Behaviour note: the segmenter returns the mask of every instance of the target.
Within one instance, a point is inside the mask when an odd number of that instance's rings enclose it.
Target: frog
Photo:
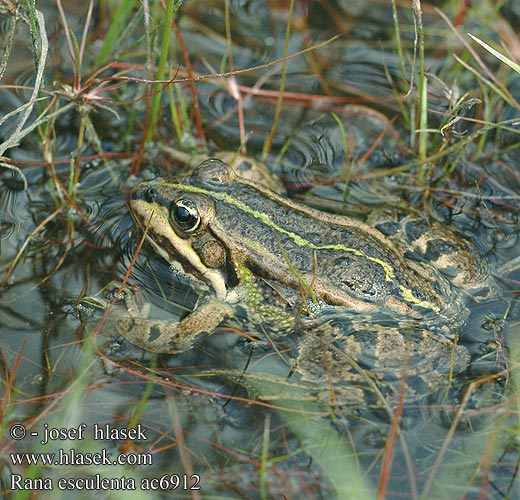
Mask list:
[[[304,378],[313,379],[326,363],[319,346],[330,346],[331,359],[338,358],[337,348],[354,361],[344,370],[345,361],[329,364],[334,370],[332,377],[344,381],[360,371],[357,355],[369,352],[376,378],[403,367],[412,358],[422,360],[409,367],[411,373],[421,370],[426,379],[434,380],[433,371],[451,372],[463,370],[469,364],[469,355],[463,346],[458,345],[458,335],[469,317],[468,298],[476,290],[492,293],[494,281],[467,240],[438,226],[439,236],[428,236],[423,227],[414,233],[416,244],[400,239],[396,227],[411,228],[412,221],[407,218],[401,224],[387,214],[379,219],[367,221],[314,209],[252,179],[244,178],[220,158],[208,158],[186,175],[146,180],[136,185],[129,195],[129,212],[154,254],[169,263],[173,271],[189,278],[199,295],[196,307],[178,322],[147,319],[136,306],[128,306],[128,313],[117,320],[117,330],[125,339],[147,351],[164,354],[177,354],[187,351],[228,321],[241,317],[241,324],[255,332],[268,330],[280,339],[299,331],[300,345],[294,368]],[[424,257],[427,247],[436,249],[433,265]],[[439,248],[447,248],[451,256],[445,258]],[[431,244],[442,240],[443,245]]]

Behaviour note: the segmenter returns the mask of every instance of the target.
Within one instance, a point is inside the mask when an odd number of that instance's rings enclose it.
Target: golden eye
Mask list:
[[[171,216],[178,228],[187,233],[192,233],[200,226],[201,218],[194,202],[188,199],[179,199],[173,203],[170,210]]]

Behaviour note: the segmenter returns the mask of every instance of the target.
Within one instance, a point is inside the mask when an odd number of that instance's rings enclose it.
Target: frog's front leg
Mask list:
[[[142,317],[143,311],[138,309],[130,298],[131,303],[127,303],[128,316],[117,318],[116,323],[116,328],[121,335],[137,346],[151,352],[169,354],[181,353],[191,348],[197,340],[204,334],[211,334],[224,319],[231,316],[233,311],[232,306],[215,298],[210,298],[180,321],[175,323],[164,320],[155,320]]]

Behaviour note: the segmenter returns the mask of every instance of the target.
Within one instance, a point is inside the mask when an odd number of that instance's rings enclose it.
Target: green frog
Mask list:
[[[367,222],[341,215],[335,215],[312,209],[256,182],[239,176],[223,161],[214,158],[204,161],[189,174],[179,178],[160,178],[140,183],[131,192],[129,203],[131,215],[158,256],[166,260],[176,272],[189,276],[200,296],[196,308],[177,323],[147,319],[134,305],[117,323],[117,330],[135,345],[156,353],[177,353],[185,351],[226,321],[237,317],[256,331],[263,329],[281,335],[288,335],[296,330],[304,332],[298,366],[308,366],[301,372],[310,376],[322,362],[311,356],[325,342],[352,353],[369,351],[381,369],[397,363],[402,368],[403,359],[413,355],[442,361],[447,370],[464,368],[468,359],[465,349],[457,345],[458,333],[468,317],[466,294],[485,295],[493,289],[493,280],[473,256],[475,252],[464,239],[439,224],[432,229],[405,218],[400,221],[386,214]],[[343,312],[348,321],[337,321]],[[432,369],[430,365],[422,363],[426,372]],[[356,336],[364,331],[362,343]]]

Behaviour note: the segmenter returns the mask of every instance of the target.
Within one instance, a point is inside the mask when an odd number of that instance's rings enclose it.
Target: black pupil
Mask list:
[[[181,223],[187,223],[191,220],[192,216],[191,212],[185,207],[181,206],[177,206],[176,209],[175,216],[176,214],[176,220]]]
[[[185,200],[181,200],[177,202],[173,212],[174,218],[176,222],[182,229],[187,230],[193,229],[198,223],[199,219],[198,213],[196,208],[192,202]]]

